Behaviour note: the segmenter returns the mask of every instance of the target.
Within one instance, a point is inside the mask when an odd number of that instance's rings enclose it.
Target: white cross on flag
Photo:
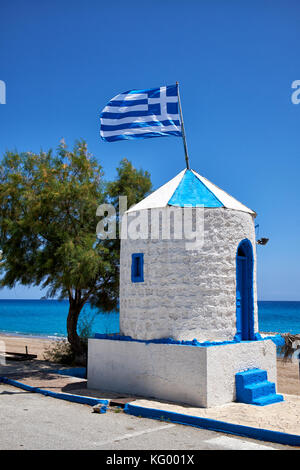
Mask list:
[[[100,128],[100,135],[102,139],[109,142],[126,139],[133,139],[166,136],[182,136],[182,131],[178,103],[178,84],[151,89],[137,90],[127,91],[116,96],[112,99],[103,110],[100,116],[101,127]]]

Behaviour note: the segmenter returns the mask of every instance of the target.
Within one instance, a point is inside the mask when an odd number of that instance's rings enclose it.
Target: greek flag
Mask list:
[[[100,116],[101,125],[100,130],[100,135],[103,140],[109,142],[126,139],[132,139],[147,138],[165,136],[182,136],[181,125],[179,111],[177,85],[170,85],[157,88],[140,90],[133,90],[122,93],[114,97],[103,110]]]

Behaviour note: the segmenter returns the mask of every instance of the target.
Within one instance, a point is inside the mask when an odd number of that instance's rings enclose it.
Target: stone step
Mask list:
[[[276,393],[276,384],[267,380],[267,372],[261,369],[256,368],[241,372],[236,374],[236,401],[238,402],[256,405],[260,406],[264,406],[269,404],[283,401],[283,396]]]
[[[263,406],[275,403],[284,401],[284,399],[282,395],[274,393],[266,396],[263,396],[254,400],[253,403],[254,405]]]
[[[245,387],[244,386],[244,391],[246,399],[251,403],[254,399],[273,394],[277,393],[276,392],[276,388],[274,383],[267,381],[263,381],[261,382],[252,384]]]
[[[251,384],[260,382],[268,380],[267,379],[267,371],[260,369],[256,368],[254,369],[249,369],[245,371],[236,374],[236,383],[240,386],[244,387]]]

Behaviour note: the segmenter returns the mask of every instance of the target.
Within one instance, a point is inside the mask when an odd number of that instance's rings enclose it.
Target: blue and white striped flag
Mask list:
[[[157,88],[140,90],[133,90],[122,93],[114,97],[103,110],[100,116],[101,125],[100,130],[100,135],[102,139],[109,142],[126,139],[130,139],[147,138],[165,136],[182,136],[181,124],[179,113],[177,85],[158,87]]]

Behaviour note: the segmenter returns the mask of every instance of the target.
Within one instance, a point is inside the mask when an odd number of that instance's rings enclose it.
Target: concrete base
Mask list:
[[[234,343],[200,347],[169,344],[144,343],[140,342],[103,339],[89,339],[88,346],[88,388],[142,396],[186,404],[199,407],[211,407],[235,401],[235,373],[252,368],[259,368],[267,371],[269,380],[276,383],[276,345],[270,340]]]

